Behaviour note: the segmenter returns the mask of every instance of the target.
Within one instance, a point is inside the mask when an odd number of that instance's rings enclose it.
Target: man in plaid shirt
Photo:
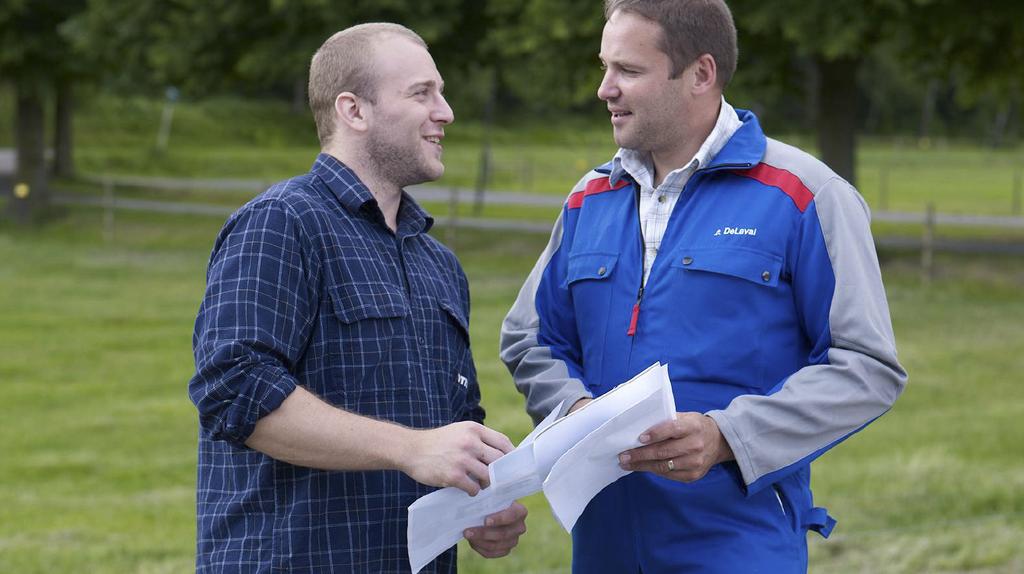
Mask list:
[[[439,178],[443,172],[440,141],[454,114],[442,95],[443,82],[421,37],[395,24],[364,24],[334,34],[313,56],[308,90],[322,149],[310,172],[275,185],[230,216],[214,246],[194,336],[196,371],[188,390],[199,411],[197,572],[407,572],[409,567],[406,550],[407,506],[436,487],[455,486],[474,496],[488,481],[487,465],[514,447],[505,436],[481,425],[484,415],[468,337],[469,295],[466,277],[453,254],[427,234],[434,220],[402,190],[406,186]],[[516,503],[465,534],[472,548],[487,558],[507,555],[525,529],[526,508]],[[454,547],[426,567],[423,572],[455,572]]]

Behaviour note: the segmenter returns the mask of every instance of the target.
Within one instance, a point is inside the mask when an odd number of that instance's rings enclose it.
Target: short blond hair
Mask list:
[[[326,40],[313,56],[310,65],[308,88],[309,104],[314,117],[321,146],[326,146],[334,132],[334,103],[338,95],[344,92],[350,92],[374,103],[377,91],[377,77],[374,70],[375,47],[384,36],[397,36],[406,38],[426,48],[426,43],[419,35],[402,25],[391,23],[366,23],[350,27],[336,33]]]

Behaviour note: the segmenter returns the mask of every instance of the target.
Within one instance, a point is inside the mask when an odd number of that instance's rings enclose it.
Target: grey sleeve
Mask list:
[[[805,333],[814,346],[809,365],[792,374],[767,396],[743,395],[734,399],[726,409],[710,412],[733,451],[751,493],[788,474],[795,465],[804,465],[886,412],[902,392],[908,377],[898,360],[888,306],[870,228],[870,214],[861,196],[845,181],[836,177],[823,184],[803,218],[791,253],[794,299]],[[830,292],[821,286],[834,285]]]
[[[526,410],[537,424],[563,400],[563,409],[567,409],[580,398],[591,398],[581,379],[578,338],[575,332],[575,322],[571,315],[572,306],[567,293],[561,286],[559,269],[564,270],[564,255],[561,251],[565,213],[564,208],[553,228],[550,240],[521,289],[515,302],[502,324],[500,336],[500,356],[512,375],[517,388],[526,398]]]

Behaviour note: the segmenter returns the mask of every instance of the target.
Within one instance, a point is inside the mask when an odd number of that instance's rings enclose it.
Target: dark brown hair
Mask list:
[[[662,28],[662,36],[659,43],[662,51],[668,55],[672,64],[671,78],[677,77],[702,54],[710,54],[716,62],[718,85],[723,88],[728,84],[735,72],[738,54],[736,29],[730,10],[723,0],[605,0],[605,18],[609,19],[617,11],[632,13],[657,23]]]

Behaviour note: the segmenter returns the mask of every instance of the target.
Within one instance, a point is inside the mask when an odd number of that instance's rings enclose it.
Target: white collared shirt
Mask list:
[[[625,172],[632,176],[640,187],[639,218],[645,247],[643,282],[645,286],[671,215],[685,185],[696,170],[709,164],[726,143],[742,125],[734,109],[723,97],[719,114],[715,126],[690,162],[666,175],[659,187],[653,187],[654,169],[650,153],[620,147],[613,160],[611,180],[615,181]]]

